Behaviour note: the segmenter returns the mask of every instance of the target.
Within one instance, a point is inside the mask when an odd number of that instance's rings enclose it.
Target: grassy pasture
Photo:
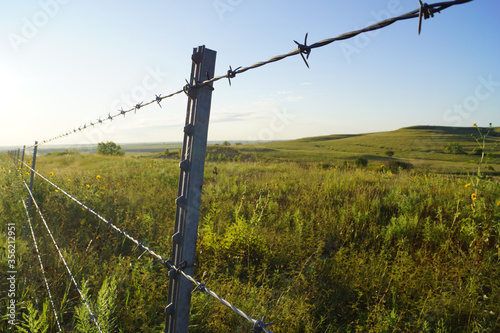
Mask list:
[[[371,164],[383,164],[391,160],[403,160],[435,172],[446,173],[465,173],[477,170],[477,163],[479,156],[473,154],[473,149],[478,146],[471,135],[479,137],[478,128],[459,128],[428,126],[416,126],[389,132],[372,133],[355,135],[340,135],[306,138],[296,140],[243,145],[238,147],[240,151],[264,158],[272,158],[280,160],[301,161],[311,161],[340,164],[344,161],[352,161],[358,156],[366,156]],[[444,145],[453,142],[462,145],[466,154],[444,154]],[[486,140],[486,145],[491,147],[500,138],[500,128],[492,128]],[[497,149],[493,154],[494,158],[489,161],[494,170],[500,170],[500,155]],[[388,150],[394,152],[394,156],[389,157],[385,154]],[[480,128],[483,133],[487,132],[488,128]]]
[[[448,139],[472,150],[470,133],[440,134],[428,141],[431,129],[418,128],[356,136],[337,136],[238,146],[232,151],[226,147],[212,147],[205,171],[195,277],[253,317],[276,321],[270,328],[275,332],[497,332],[500,328],[500,186],[493,171],[486,177],[476,177],[477,164],[465,164],[476,155],[455,156],[439,152]],[[87,282],[88,293],[96,308],[99,290],[112,290],[106,281],[116,281],[116,296],[113,301],[114,330],[126,332],[157,332],[163,330],[168,280],[167,269],[109,228],[40,179],[36,179],[34,192],[49,225],[79,283]],[[170,256],[179,171],[178,160],[160,153],[117,157],[70,153],[39,156],[36,168],[45,176],[164,257]],[[19,178],[27,179],[26,170],[17,171],[3,154],[0,158],[0,225],[15,222],[17,226],[18,296],[17,318],[25,323],[29,313],[52,331],[56,328],[52,312],[42,310],[48,299],[29,235],[23,236],[25,217],[19,200],[25,197]],[[66,331],[82,331],[78,315],[81,302],[38,218],[32,210],[32,219],[57,309]],[[251,328],[245,321],[206,294],[193,293],[191,316],[191,332],[246,332]],[[409,170],[386,167],[390,159],[411,162],[415,167]],[[368,156],[369,165],[363,168],[352,165],[356,156]],[[8,301],[7,282],[2,279],[0,300],[4,305]],[[8,271],[4,252],[0,261],[3,271]],[[7,322],[2,320],[0,330],[7,331]],[[0,238],[5,249],[7,241],[4,232]],[[384,155],[387,150],[395,151],[393,157]]]

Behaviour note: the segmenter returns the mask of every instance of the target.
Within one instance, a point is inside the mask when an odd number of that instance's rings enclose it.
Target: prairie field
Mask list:
[[[480,158],[470,152],[476,143],[467,132],[443,139],[448,133],[432,136],[423,129],[410,129],[393,134],[393,141],[377,139],[377,135],[312,138],[292,141],[209,147],[205,169],[195,271],[195,278],[254,318],[276,323],[267,327],[274,332],[498,332],[500,327],[500,196],[498,148],[490,153],[490,162],[479,167]],[[168,283],[168,269],[38,176],[34,178],[34,196],[68,264],[95,312],[110,332],[157,332],[164,330]],[[170,258],[179,174],[179,161],[174,152],[112,156],[68,151],[38,156],[36,170],[58,186],[165,258]],[[40,327],[39,332],[56,332],[57,328],[22,202],[28,196],[22,180],[29,182],[29,171],[14,165],[6,155],[0,155],[0,223],[2,227],[2,247],[7,249],[7,224],[16,224],[17,296],[16,317],[21,327]],[[53,300],[64,331],[87,332],[95,331],[65,268],[36,210],[32,206],[30,215]],[[192,296],[190,332],[248,332],[252,326],[206,293],[196,292]],[[443,144],[451,141],[462,144],[466,154],[443,154]],[[2,304],[8,304],[8,280],[0,281]],[[7,251],[1,251],[2,272],[7,272]],[[1,320],[0,331],[7,331],[7,320]]]

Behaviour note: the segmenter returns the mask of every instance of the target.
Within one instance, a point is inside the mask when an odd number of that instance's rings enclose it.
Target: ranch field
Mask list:
[[[290,141],[209,146],[207,151],[195,271],[195,278],[254,318],[275,322],[269,329],[276,332],[500,332],[500,148],[494,145],[500,138],[500,128],[493,128],[485,139],[474,140],[488,129],[468,128],[456,129],[421,126],[380,133],[309,138]],[[158,332],[164,329],[168,284],[168,269],[39,177],[35,177],[34,195],[69,266],[107,332]],[[108,156],[67,150],[38,156],[36,168],[40,173],[165,258],[170,258],[179,172],[179,153],[173,148],[166,152],[148,151],[135,147],[132,155]],[[18,327],[46,332],[57,332],[57,327],[26,219],[22,201],[28,198],[22,180],[29,182],[29,171],[14,165],[4,153],[0,157],[0,223],[2,227],[0,261],[1,272],[9,272],[7,224],[16,223],[16,315]],[[36,210],[32,206],[31,217],[47,278],[64,332],[96,332]],[[252,325],[206,294],[196,291],[192,297],[190,332],[248,332]],[[0,280],[0,303],[9,305],[9,280]],[[447,153],[444,147],[453,143],[463,148],[463,153]],[[0,331],[7,332],[11,327],[3,310]],[[485,158],[481,164],[481,152],[473,149],[484,143]]]

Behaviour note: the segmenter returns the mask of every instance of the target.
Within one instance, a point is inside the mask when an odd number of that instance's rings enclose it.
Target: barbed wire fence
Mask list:
[[[474,0],[458,0],[428,4],[418,0],[419,8],[405,14],[378,22],[365,28],[342,34],[336,37],[326,39],[307,45],[308,33],[305,34],[304,44],[294,41],[297,47],[292,51],[246,67],[229,68],[225,74],[214,77],[215,52],[201,47],[194,50],[192,58],[193,62],[191,77],[181,89],[163,96],[160,94],[148,102],[141,102],[126,110],[122,108],[116,113],[105,116],[65,132],[22,149],[12,150],[8,152],[17,169],[25,167],[31,170],[31,178],[36,175],[59,191],[101,221],[134,243],[136,247],[144,250],[169,269],[170,282],[169,287],[169,304],[166,309],[167,317],[166,332],[187,332],[189,316],[190,294],[195,291],[205,292],[229,308],[252,324],[254,332],[272,332],[266,327],[275,323],[265,323],[265,315],[262,320],[255,320],[208,288],[205,283],[197,282],[189,272],[193,272],[194,256],[189,262],[182,260],[184,251],[194,253],[196,246],[196,235],[189,249],[181,247],[185,243],[186,223],[194,218],[188,214],[192,211],[185,208],[194,206],[186,200],[193,197],[201,201],[201,185],[199,193],[190,194],[186,189],[194,185],[199,185],[196,176],[203,175],[210,102],[214,82],[227,78],[229,84],[237,75],[292,56],[300,55],[305,64],[309,68],[308,60],[312,50],[329,45],[334,42],[352,38],[360,34],[381,29],[400,21],[418,18],[418,34],[421,33],[423,20],[453,6],[467,3]],[[177,207],[175,232],[172,239],[174,245],[171,258],[166,259],[90,208],[80,200],[49,180],[35,169],[36,150],[38,146],[74,134],[132,112],[136,112],[142,108],[156,103],[160,108],[162,101],[184,92],[188,97],[188,107],[180,168],[179,195],[176,201]],[[33,195],[31,187],[23,181],[28,193],[28,207],[24,204],[36,251],[38,253],[37,245],[29,217],[29,204],[33,202],[73,282],[89,312],[90,316],[97,328],[101,331],[97,318],[92,312],[58,246]],[[194,290],[190,289],[187,298],[187,305],[179,307],[174,303],[179,302],[179,292],[172,289],[174,285],[183,285],[183,280],[195,285]],[[41,268],[59,329],[61,329],[40,256],[38,256]],[[25,150],[34,148],[32,167],[24,161]],[[213,66],[209,66],[202,62],[204,54],[213,52]],[[197,230],[199,215],[199,205],[194,211],[195,225]],[[202,148],[200,156],[192,156],[194,147]],[[207,118],[196,119],[198,113]],[[200,128],[199,122],[206,127]],[[183,279],[176,280],[177,275]],[[181,325],[175,322],[186,322]],[[199,103],[205,97],[205,102]],[[180,320],[177,315],[183,316]],[[201,131],[202,137],[198,136]]]
[[[82,301],[85,305],[90,315],[91,320],[93,321],[97,328],[99,332],[103,333],[102,332],[101,328],[97,320],[97,318],[93,313],[89,306],[88,302],[82,292],[81,288],[76,281],[75,277],[67,263],[61,251],[59,246],[54,238],[53,234],[50,229],[35,199],[31,190],[24,180],[23,182],[24,186],[25,186],[40,217],[59,255],[64,265],[67,270],[70,277],[77,290]]]
[[[40,251],[39,251],[35,235],[27,207],[25,202],[23,199],[22,203],[26,213],[27,219],[31,233],[31,234],[33,241],[35,250],[39,261],[40,267],[48,294],[50,302],[55,318],[59,332],[62,332],[61,326],[57,312],[54,302],[50,287],[46,276],[43,264],[41,257]]]

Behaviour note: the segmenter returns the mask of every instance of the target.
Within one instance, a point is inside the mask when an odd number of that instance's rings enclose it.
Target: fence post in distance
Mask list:
[[[39,142],[35,141],[32,163],[31,168],[34,170],[31,170],[30,177],[29,191],[30,189],[31,193],[33,190],[34,172],[36,164],[36,157],[37,153],[38,143]],[[32,201],[31,197],[28,193],[28,201],[27,206],[28,214],[29,214]]]
[[[23,148],[21,162],[21,168],[22,170],[24,166],[24,162],[25,152],[26,146],[24,144]]]

